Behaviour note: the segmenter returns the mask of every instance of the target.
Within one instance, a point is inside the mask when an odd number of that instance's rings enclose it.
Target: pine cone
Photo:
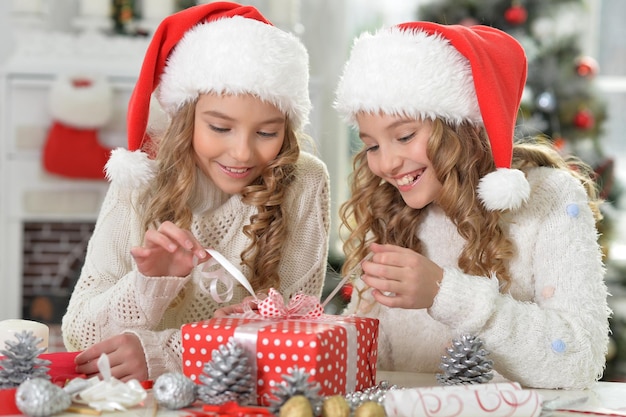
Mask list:
[[[6,350],[0,350],[0,354],[5,355],[4,359],[0,360],[0,389],[11,388],[17,387],[23,382],[29,379],[36,378],[51,379],[48,374],[50,361],[38,358],[38,355],[44,352],[46,348],[38,348],[37,346],[43,339],[37,338],[32,331],[24,331],[15,334],[17,341],[6,340]]]
[[[310,375],[303,369],[295,367],[291,373],[282,376],[283,380],[281,383],[277,384],[275,389],[272,393],[276,399],[270,400],[270,411],[275,414],[278,414],[282,406],[291,398],[298,395],[306,397],[310,403],[315,415],[318,415],[321,411],[323,400],[319,395],[320,387],[319,383],[309,381]]]
[[[471,335],[464,335],[459,339],[454,339],[451,346],[446,349],[448,355],[442,356],[440,367],[444,372],[443,374],[437,374],[437,381],[442,385],[471,384],[477,384],[489,382],[493,377],[492,371],[493,361],[486,358],[490,353],[482,347],[483,343],[481,339]]]
[[[198,386],[198,397],[203,403],[218,405],[231,401],[236,401],[242,404],[246,404],[252,400],[251,395],[256,382],[254,377],[251,373],[251,368],[248,364],[248,358],[242,348],[230,338],[227,344],[221,346],[212,352],[212,360],[204,364],[203,372],[199,377],[202,384]]]

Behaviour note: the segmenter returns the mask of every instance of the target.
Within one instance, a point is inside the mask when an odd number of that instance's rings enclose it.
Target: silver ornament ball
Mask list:
[[[192,404],[196,398],[196,384],[184,375],[179,373],[165,373],[157,378],[153,387],[153,392],[155,400],[162,406],[173,410],[183,408]]]
[[[46,379],[40,378],[34,378],[23,382],[17,389],[15,397],[16,404],[19,410],[24,414],[30,417],[47,417],[66,410],[71,404],[71,399],[70,395],[58,386]]]

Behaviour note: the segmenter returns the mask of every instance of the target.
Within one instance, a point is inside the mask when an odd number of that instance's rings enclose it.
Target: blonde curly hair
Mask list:
[[[455,127],[439,119],[434,119],[432,133],[427,146],[427,155],[443,188],[436,202],[450,219],[466,242],[458,259],[458,267],[468,274],[484,276],[496,275],[503,291],[509,288],[511,279],[508,269],[508,263],[515,253],[514,245],[507,236],[503,224],[504,212],[487,210],[479,200],[476,191],[481,177],[496,169],[485,129],[465,123]],[[341,271],[345,275],[367,255],[369,243],[393,244],[421,252],[421,244],[416,232],[423,217],[424,209],[414,209],[406,205],[396,187],[374,175],[368,167],[366,149],[364,148],[354,156],[351,178],[351,196],[340,208],[341,228],[347,231],[343,246],[346,258]],[[548,142],[539,140],[514,144],[512,168],[526,170],[532,167],[543,166],[566,170],[581,181],[589,196],[590,206],[599,222],[601,218],[597,188],[589,166],[574,157],[563,158]]]
[[[288,232],[284,202],[286,190],[294,178],[295,165],[300,155],[300,144],[291,122],[287,119],[284,142],[277,156],[263,171],[260,177],[242,190],[242,202],[257,207],[257,213],[251,217],[249,225],[244,226],[243,233],[251,240],[250,244],[241,255],[241,262],[249,268],[252,274],[249,280],[254,289],[263,290],[273,287],[278,287],[279,281],[278,269],[282,250]],[[195,102],[185,104],[173,117],[162,137],[153,139],[151,148],[145,151],[155,156],[158,168],[153,185],[140,199],[143,210],[143,229],[155,228],[164,221],[170,221],[184,229],[190,229],[192,221],[191,203],[194,197],[193,192],[196,187],[198,171],[192,142],[195,116]]]

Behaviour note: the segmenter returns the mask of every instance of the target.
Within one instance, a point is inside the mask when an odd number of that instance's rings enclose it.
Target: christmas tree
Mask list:
[[[594,169],[601,197],[611,204],[616,202],[620,191],[614,180],[614,160],[606,155],[602,146],[602,125],[606,118],[606,103],[595,87],[594,78],[599,72],[597,61],[582,52],[582,28],[587,27],[584,20],[587,12],[585,2],[580,0],[436,0],[425,4],[418,9],[418,19],[444,24],[460,24],[467,25],[482,24],[498,28],[505,31],[517,39],[525,49],[528,60],[528,76],[516,129],[516,138],[542,136],[552,141],[564,154],[575,155],[587,163]],[[605,219],[598,225],[601,233],[601,242],[606,255],[612,227],[611,207],[606,206]]]

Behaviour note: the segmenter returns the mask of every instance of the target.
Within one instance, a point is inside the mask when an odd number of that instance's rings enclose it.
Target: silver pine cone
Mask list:
[[[17,341],[7,340],[5,345],[5,349],[0,350],[0,355],[4,355],[4,358],[0,360],[0,389],[13,388],[17,387],[23,382],[30,379],[37,378],[49,379],[48,371],[51,361],[39,358],[39,355],[45,351],[45,348],[40,348],[37,346],[43,339],[36,337],[32,331],[23,331],[15,334]]]
[[[489,352],[483,348],[483,343],[481,339],[472,335],[462,335],[461,337],[452,341],[452,346],[447,348],[446,347],[447,355],[443,355],[441,359],[440,368],[443,372],[436,375],[438,383],[442,385],[473,384],[477,384],[489,382],[493,377],[493,361],[488,359]]]
[[[251,374],[251,370],[246,353],[231,337],[228,342],[212,352],[212,360],[204,364],[203,371],[199,378],[201,382],[197,389],[197,394],[199,399],[206,404],[213,404],[217,405],[232,401],[236,401],[242,404],[246,404],[252,401],[251,395],[253,391],[256,377]]]
[[[323,399],[318,395],[321,388],[318,382],[314,382],[308,381],[311,375],[301,368],[295,367],[291,372],[282,376],[283,381],[276,386],[272,393],[275,398],[270,401],[270,411],[275,414],[279,413],[281,407],[291,398],[297,395],[301,395],[307,398],[310,403],[315,415],[319,414],[317,410],[321,410]]]

